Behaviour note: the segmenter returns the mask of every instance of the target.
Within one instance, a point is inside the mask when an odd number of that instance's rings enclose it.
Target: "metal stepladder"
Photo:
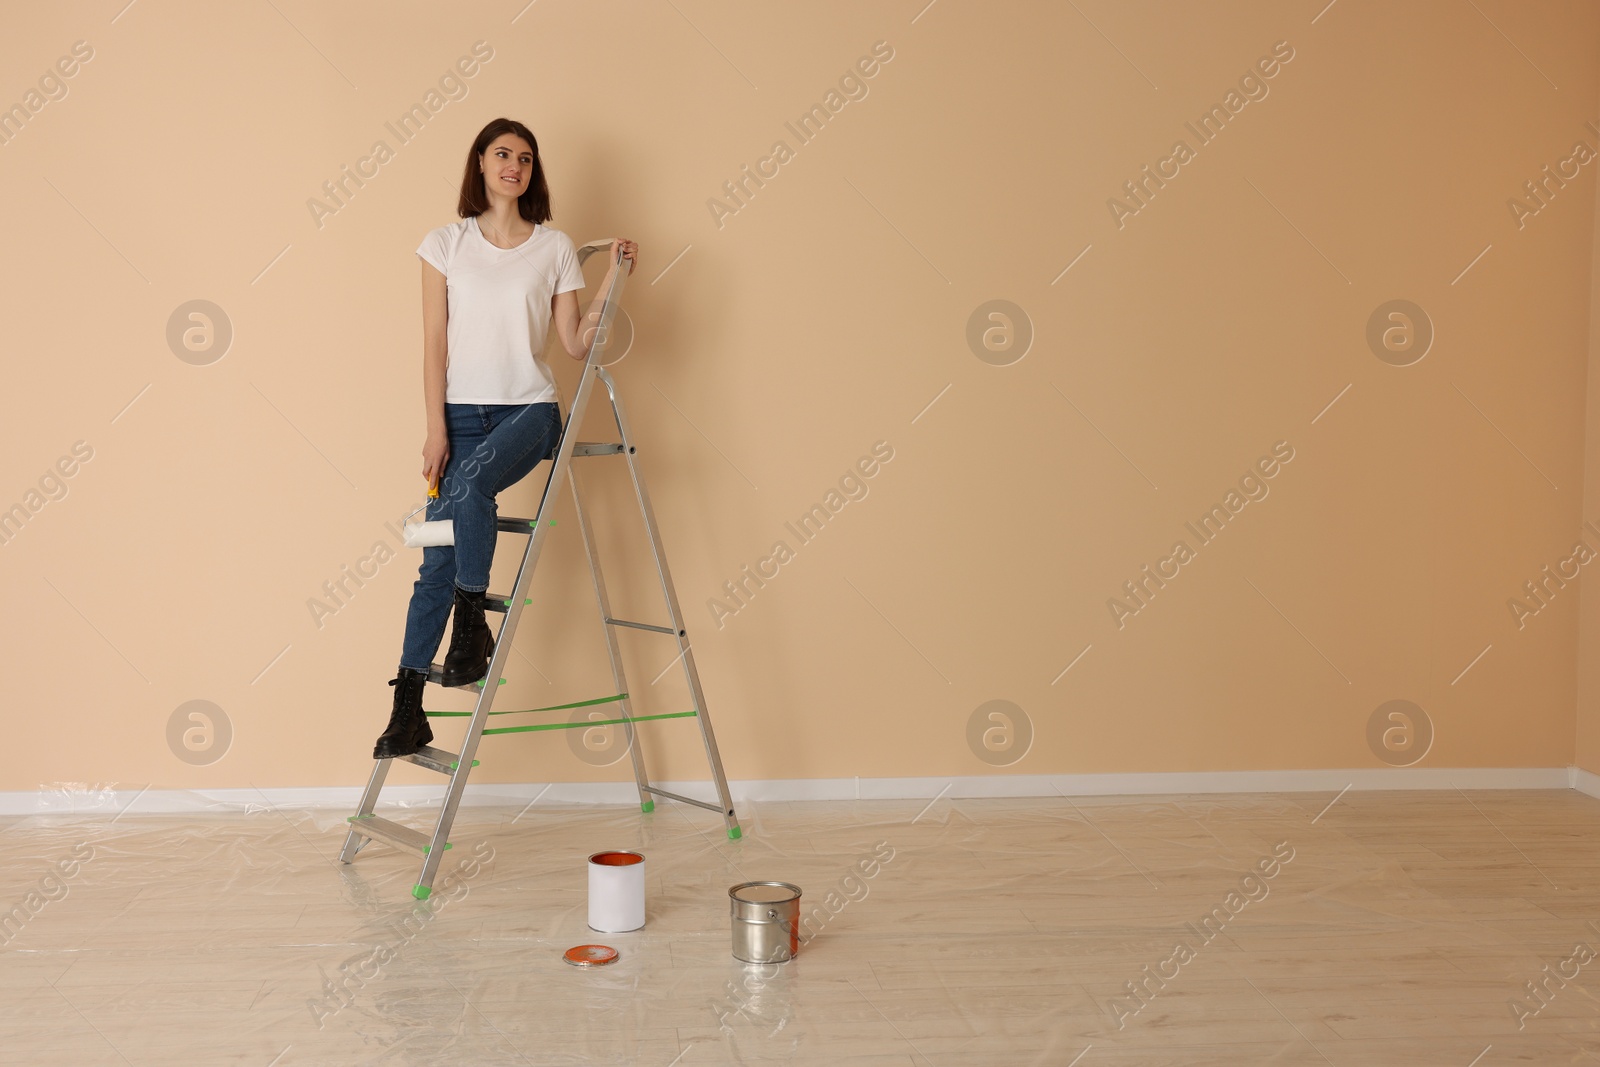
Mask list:
[[[393,759],[377,760],[339,857],[346,864],[369,842],[375,839],[421,855],[424,861],[412,896],[426,900],[448,844],[448,835],[459,807],[481,738],[487,734],[619,725],[623,728],[643,813],[653,812],[656,796],[721,813],[730,839],[739,839],[741,833],[715,740],[691,647],[655,520],[636,458],[637,451],[613,380],[602,361],[628,271],[619,269],[602,311],[534,520],[499,517],[496,530],[530,537],[510,595],[487,594],[487,609],[505,613],[484,680],[460,688],[477,695],[460,753],[425,746],[403,760],[447,776],[449,781],[435,828],[430,835],[373,813]],[[488,729],[492,708],[522,608],[532,603],[527,596],[563,479],[570,481],[578,526],[587,555],[617,696],[534,711],[616,702],[619,718]],[[611,612],[593,531],[585,515],[575,458],[604,455],[625,457],[658,574],[669,621],[666,626],[615,618]],[[616,632],[621,627],[674,636],[694,710],[641,717],[633,713]],[[719,803],[711,803],[659,789],[650,784],[635,722],[689,717],[698,721]],[[606,387],[620,441],[586,444],[576,440],[596,380]],[[579,262],[610,244],[601,240],[578,249]],[[442,668],[434,663],[428,681],[440,683]]]

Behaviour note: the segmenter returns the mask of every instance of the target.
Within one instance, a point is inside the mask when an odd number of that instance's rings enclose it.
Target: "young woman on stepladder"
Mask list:
[[[431,230],[416,251],[422,263],[423,331],[423,388],[426,417],[422,477],[440,493],[427,507],[427,520],[452,519],[455,544],[426,547],[409,605],[390,721],[373,748],[375,760],[411,755],[433,739],[422,708],[423,689],[453,607],[452,635],[439,680],[445,686],[469,685],[485,677],[493,645],[484,605],[496,540],[496,495],[525,477],[540,462],[555,455],[561,431],[554,378],[540,357],[551,322],[568,356],[583,360],[622,259],[633,269],[638,245],[624,238],[611,242],[609,270],[580,327],[577,290],[584,286],[575,247],[566,233],[545,225],[551,218],[550,197],[534,134],[521,123],[500,117],[479,131],[468,153],[457,206],[461,221]]]

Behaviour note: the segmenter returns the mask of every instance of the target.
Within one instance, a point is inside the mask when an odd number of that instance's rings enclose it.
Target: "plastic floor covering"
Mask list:
[[[654,813],[595,807],[464,808],[431,900],[412,899],[419,860],[374,842],[349,866],[337,862],[347,812],[275,810],[191,815],[33,815],[0,822],[0,1063],[39,1065],[604,1064],[682,1067],[735,1063],[918,1065],[1456,1065],[1600,1063],[1595,947],[1600,947],[1600,801],[1569,791],[1538,791],[1322,794],[743,804],[744,838],[730,842],[713,814],[664,802]],[[802,948],[791,963],[755,968],[732,959],[728,886],[769,878],[802,886]],[[586,928],[586,857],[612,847],[646,855],[647,925],[635,933],[599,935]],[[563,963],[564,950],[596,941],[620,950],[618,962],[590,970]],[[419,813],[382,813],[421,826]]]

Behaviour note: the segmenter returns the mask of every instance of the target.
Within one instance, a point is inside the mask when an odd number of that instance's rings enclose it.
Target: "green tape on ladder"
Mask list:
[[[571,703],[531,709],[504,711],[490,711],[489,715],[521,714],[555,710],[564,710],[623,700],[629,696],[626,692],[616,695]],[[471,716],[474,712],[436,711],[426,711],[426,715],[432,717],[460,717]]]
[[[423,847],[424,854],[431,852],[431,844]],[[444,846],[444,850],[449,850],[454,846],[448,842]]]
[[[597,726],[624,724],[630,722],[637,722],[697,716],[697,711],[692,711],[642,716],[635,716],[628,719],[599,720],[591,721],[586,720],[569,723],[551,723],[488,729],[482,731],[484,735],[563,729],[585,729]]]
[[[431,887],[419,884],[413,887],[412,894],[416,899],[425,900],[431,895]]]

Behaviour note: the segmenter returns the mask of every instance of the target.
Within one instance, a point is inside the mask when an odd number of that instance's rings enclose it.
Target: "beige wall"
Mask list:
[[[1600,599],[1592,584],[1580,601],[1579,622],[1575,765],[1592,773],[1600,773]],[[1590,262],[1588,304],[1590,323],[1588,343],[1588,375],[1585,382],[1586,410],[1585,414],[1583,516],[1600,524],[1600,462],[1600,224],[1591,229],[1592,253]],[[1600,203],[1600,185],[1590,182],[1591,189]]]
[[[1415,701],[1434,727],[1422,767],[1548,767],[1575,761],[1580,601],[1572,584],[1519,624],[1507,602],[1570,552],[1599,484],[1583,459],[1600,439],[1594,396],[1595,165],[1519,222],[1507,202],[1597,134],[1600,10],[1587,3],[1421,2],[966,4],[584,4],[545,0],[527,8],[360,5],[48,5],[9,15],[0,48],[8,104],[83,40],[94,54],[0,151],[9,268],[0,296],[9,353],[0,508],[19,503],[78,441],[94,453],[0,550],[9,671],[2,790],[113,782],[158,788],[357,785],[385,717],[418,552],[403,549],[319,629],[306,605],[421,498],[419,240],[453,216],[454,184],[473,133],[503,113],[539,134],[559,227],[578,240],[623,233],[643,248],[627,301],[638,339],[618,369],[733,779],[1385,766],[1369,745],[1368,720],[1387,700]],[[610,691],[580,553],[557,535],[516,643],[502,708],[580,699]],[[488,740],[480,781],[579,781],[623,777],[626,763],[596,770],[557,733]],[[619,611],[655,615],[623,484],[594,476]],[[1437,335],[1419,363],[1395,367],[1368,348],[1368,318],[1397,298],[1420,305]],[[197,298],[218,304],[234,330],[226,356],[206,366],[180,361],[165,335],[175,309]],[[234,730],[223,759],[191,766],[169,748],[168,720],[188,700],[214,701]],[[969,318],[996,298],[1020,306],[1035,336],[1023,359],[993,366],[968,347]],[[879,441],[894,455],[809,545],[784,530]],[[408,145],[385,129],[480,40],[494,53]],[[786,129],[880,41],[894,53],[809,144]],[[1032,746],[980,759],[968,739],[973,713],[991,699],[1015,702],[1032,726]],[[1291,455],[1211,544],[1185,531],[1277,445]],[[644,711],[688,707],[659,640],[627,643]],[[795,558],[719,627],[707,602],[782,538]],[[1279,41],[1280,64],[1211,144],[1184,127],[1219,103]],[[1107,603],[1184,538],[1195,555],[1120,628]],[[394,155],[320,227],[307,203],[383,139]],[[1115,220],[1108,201],[1184,139],[1193,155],[1137,212]],[[793,155],[738,211],[718,219],[707,202],[783,139]],[[660,777],[704,775],[692,727],[648,731]],[[1577,761],[1600,771],[1600,715],[1586,675]],[[502,496],[503,513],[530,512],[533,480]],[[516,559],[505,539],[493,587],[509,586]]]

